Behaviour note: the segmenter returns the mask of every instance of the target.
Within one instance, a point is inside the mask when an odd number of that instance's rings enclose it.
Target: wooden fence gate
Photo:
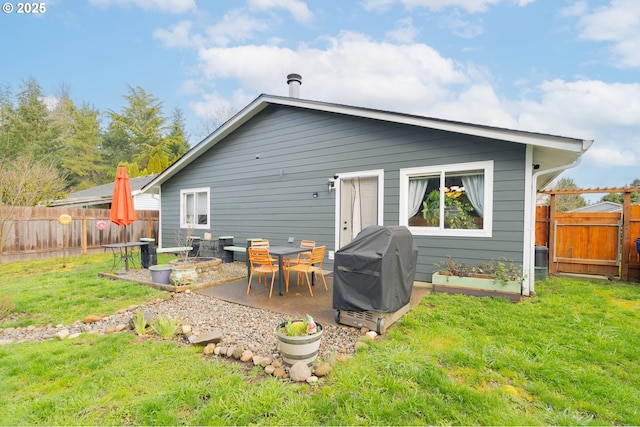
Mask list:
[[[548,250],[548,258],[549,274],[566,273],[597,275],[620,279],[626,281],[640,279],[640,258],[636,250],[635,239],[640,238],[640,206],[630,204],[630,193],[638,188],[624,189],[564,190],[550,190],[542,192],[550,195],[550,206],[537,206],[536,217],[536,245],[546,246]],[[555,194],[561,194],[608,192],[625,192],[625,197],[622,212],[555,212]]]

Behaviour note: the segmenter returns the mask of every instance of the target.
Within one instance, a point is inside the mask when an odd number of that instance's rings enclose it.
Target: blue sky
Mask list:
[[[15,7],[11,13],[0,13],[0,83],[19,91],[22,80],[33,76],[53,103],[62,86],[68,88],[76,105],[86,102],[103,111],[123,109],[128,85],[141,87],[163,101],[167,116],[175,106],[184,110],[192,144],[201,140],[213,124],[240,110],[262,93],[287,96],[286,74],[301,73],[303,98],[572,137],[596,141],[579,166],[564,173],[582,187],[614,187],[628,184],[640,175],[640,0],[323,0],[311,1],[287,0],[49,0],[42,14],[17,14],[18,2],[3,2]]]

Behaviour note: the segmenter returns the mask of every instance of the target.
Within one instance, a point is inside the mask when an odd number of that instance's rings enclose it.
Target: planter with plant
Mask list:
[[[483,296],[490,295],[507,297],[511,299],[519,299],[521,295],[522,283],[524,279],[521,266],[508,259],[492,260],[488,262],[474,265],[454,260],[450,255],[447,260],[436,263],[436,270],[432,276],[432,283],[434,292],[460,293]]]
[[[290,318],[285,322],[280,323],[276,328],[279,346],[281,354],[285,362],[292,365],[299,361],[303,361],[308,364],[312,363],[317,357],[323,329],[321,324],[314,321],[312,317],[307,314],[303,320],[293,320]]]

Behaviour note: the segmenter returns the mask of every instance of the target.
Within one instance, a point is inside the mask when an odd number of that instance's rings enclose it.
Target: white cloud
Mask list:
[[[269,29],[268,25],[263,21],[247,15],[245,11],[239,10],[233,10],[222,17],[216,24],[208,26],[202,31],[205,35],[197,34],[191,21],[182,21],[167,29],[158,29],[154,32],[154,36],[162,41],[166,47],[175,48],[185,48],[189,47],[200,48],[212,45],[224,47],[234,42],[243,42],[254,38],[258,32],[264,32]]]
[[[640,122],[640,84],[607,83],[593,80],[583,80],[568,82],[558,79],[541,83],[533,94],[540,96],[540,101],[525,100],[518,107],[521,112],[519,121],[522,128],[549,133],[556,133],[563,131],[565,135],[571,135],[588,138],[588,135],[579,136],[586,131],[593,132],[593,129],[608,127],[620,130],[635,128]]]
[[[186,48],[201,45],[203,39],[199,36],[192,36],[191,32],[193,24],[189,21],[181,21],[168,30],[164,29],[157,29],[154,33],[154,37],[160,39],[166,47],[173,48]]]
[[[609,5],[599,7],[590,13],[583,9],[578,10],[584,13],[578,23],[581,30],[580,39],[591,40],[609,43],[612,54],[617,65],[621,67],[640,67],[640,3],[636,0],[612,0]]]
[[[461,14],[457,11],[454,11],[448,15],[444,15],[438,20],[441,27],[449,29],[455,35],[465,38],[470,39],[478,36],[484,32],[484,26],[480,23],[473,23],[467,18],[463,18]]]
[[[413,42],[418,34],[418,30],[413,26],[412,17],[407,17],[409,18],[402,19],[398,21],[397,28],[386,33],[386,37],[391,40],[404,44]]]
[[[57,97],[53,96],[45,96],[40,99],[45,105],[48,111],[52,111],[56,108],[60,101],[61,100]]]
[[[230,12],[224,16],[222,20],[214,25],[209,27],[206,31],[208,40],[217,46],[226,46],[231,42],[240,42],[252,39],[257,32],[262,32],[270,29],[263,21],[247,15],[245,11],[236,10]]]
[[[90,0],[91,4],[103,7],[107,7],[113,5],[129,7],[138,7],[147,10],[157,10],[164,13],[177,14],[185,13],[191,11],[196,11],[196,7],[195,0]]]
[[[469,13],[485,12],[489,6],[500,3],[505,0],[365,0],[361,3],[366,10],[385,11],[395,3],[400,3],[404,5],[406,9],[411,10],[418,8],[423,8],[431,10],[438,11],[448,8],[459,8],[464,10]],[[522,0],[514,2],[522,6],[535,0]]]
[[[254,9],[258,10],[283,9],[287,10],[296,21],[303,23],[307,23],[311,21],[313,17],[312,13],[304,2],[297,0],[249,0],[249,6]]]
[[[398,45],[376,42],[358,33],[345,32],[336,37],[328,38],[325,48],[314,48],[302,46],[295,50],[283,47],[246,45],[227,49],[216,47],[200,50],[201,68],[204,76],[209,79],[220,78],[235,78],[241,82],[240,86],[250,91],[286,94],[285,77],[287,73],[296,72],[303,74],[302,97],[332,102],[352,103],[363,106],[394,109],[405,112],[415,112],[424,111],[438,100],[452,97],[449,87],[467,84],[468,77],[454,62],[439,55],[435,50],[424,44],[414,44]]]
[[[640,163],[638,160],[640,153],[632,151],[628,148],[618,146],[618,144],[614,144],[610,145],[596,145],[585,154],[585,160],[596,167],[605,168],[615,168],[631,166],[638,166]],[[624,185],[626,183],[620,183],[620,185]]]

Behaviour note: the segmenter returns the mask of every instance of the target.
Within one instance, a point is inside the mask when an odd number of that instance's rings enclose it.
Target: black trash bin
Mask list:
[[[140,241],[149,243],[145,245],[141,245],[141,264],[143,268],[147,268],[152,265],[157,265],[157,254],[155,246],[155,239],[151,238],[141,238]]]
[[[375,330],[382,334],[388,326],[400,318],[408,309],[416,270],[418,249],[410,232],[405,226],[369,226],[358,234],[355,239],[335,253],[333,280],[333,307],[336,311],[336,322]]]
[[[534,271],[534,281],[547,280],[548,270],[548,248],[540,245],[535,245]]]

